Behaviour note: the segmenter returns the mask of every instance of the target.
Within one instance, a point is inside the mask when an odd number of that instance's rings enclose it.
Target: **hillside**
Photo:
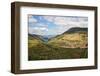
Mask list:
[[[51,44],[55,45],[54,46],[68,48],[87,48],[88,42],[87,44],[88,41],[87,28],[72,28],[62,34],[58,36],[57,36],[54,38],[48,41],[50,42],[47,43]]]
[[[71,33],[84,32],[88,32],[88,29],[86,28],[76,27],[72,27],[74,28],[71,28],[67,31],[63,33]]]
[[[87,44],[88,40],[88,37],[87,30],[82,30],[83,28],[81,29],[80,27],[79,29],[73,28],[74,29],[70,29],[62,34],[58,35],[54,37],[55,36],[49,36],[49,37],[38,35],[32,34],[28,34],[28,60],[45,60],[60,59],[68,59],[83,58],[87,58],[88,56],[88,42]]]
[[[28,47],[30,48],[34,46],[36,46],[41,43],[42,45],[42,40],[38,37],[40,36],[28,34]]]

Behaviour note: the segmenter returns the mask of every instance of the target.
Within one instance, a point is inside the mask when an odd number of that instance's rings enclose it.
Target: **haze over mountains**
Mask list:
[[[87,48],[88,42],[87,44],[88,37],[87,39],[88,35],[87,33],[88,29],[86,28],[76,27],[72,27],[74,28],[71,28],[67,31],[66,31],[63,33],[59,35],[42,35],[44,36],[33,34],[29,34],[29,38],[30,36],[40,41],[42,41],[48,43],[48,44],[61,47],[67,48],[71,47],[69,48],[79,48],[77,47],[83,48]]]
[[[41,40],[46,42],[50,39],[51,39],[57,35],[41,35],[31,34],[27,34],[30,36],[35,38],[39,38]]]
[[[42,35],[28,34],[28,56],[29,60],[41,60],[56,59],[64,59],[79,58],[87,58],[88,56],[88,50],[87,52],[88,46],[88,33],[87,35],[88,31],[87,33],[88,29],[86,28],[74,27],[72,28],[71,28],[67,31],[66,31],[63,33],[59,35]]]

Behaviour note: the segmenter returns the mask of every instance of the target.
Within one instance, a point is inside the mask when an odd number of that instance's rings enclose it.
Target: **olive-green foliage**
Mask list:
[[[40,44],[42,43],[38,44],[37,46],[34,46],[28,49],[29,51],[28,50],[29,54],[28,52],[29,60],[44,60],[59,59],[67,59],[82,58],[87,58],[87,49],[85,48],[66,48],[56,47],[46,44]]]
[[[68,34],[64,34],[56,37],[52,39],[47,42],[44,42],[40,39],[35,37],[29,36],[28,37],[28,60],[50,60],[54,59],[52,60],[57,59],[72,59],[83,58],[87,58],[88,56],[88,52],[87,45],[84,49],[84,44],[87,44],[87,34],[82,32],[76,34],[74,33]],[[77,40],[78,37],[80,40]],[[74,38],[70,38],[71,37],[75,37]],[[69,37],[69,38],[65,38],[68,37]]]
[[[63,34],[54,38],[50,40],[49,40],[48,44],[60,47],[73,48],[79,48],[77,47],[83,48],[87,48],[88,41],[88,37],[86,32],[80,32],[76,33],[71,33]]]

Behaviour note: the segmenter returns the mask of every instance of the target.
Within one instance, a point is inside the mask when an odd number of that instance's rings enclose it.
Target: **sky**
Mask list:
[[[48,16],[42,15],[30,15],[29,13],[28,18],[28,33],[30,34],[45,35],[58,35],[63,33],[69,29],[73,27],[84,27],[82,28],[86,27],[84,28],[88,27],[88,17],[73,16],[55,16],[51,15],[53,16],[47,15]]]

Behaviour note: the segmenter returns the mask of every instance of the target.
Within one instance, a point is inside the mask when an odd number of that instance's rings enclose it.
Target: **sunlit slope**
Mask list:
[[[42,42],[39,38],[40,37],[34,36],[33,36],[29,34],[28,37],[28,47],[30,48],[36,46],[43,43]]]
[[[88,47],[87,49],[88,43],[87,44],[88,40],[88,35],[86,30],[84,31],[83,32],[80,28],[78,29],[77,30],[77,31],[73,29],[73,31],[70,30],[70,32],[68,31],[64,32],[64,33],[59,35],[55,37],[53,37],[47,41],[45,41],[41,38],[43,37],[38,35],[33,35],[29,34],[28,37],[28,60],[45,60],[60,59],[67,59],[82,58],[87,58],[88,56]]]
[[[58,47],[71,48],[87,48],[88,44],[88,36],[86,28],[85,29],[81,28],[83,29],[79,28],[78,27],[75,31],[75,27],[74,29],[70,29],[70,30],[58,36],[57,36],[54,38],[50,40],[49,40],[48,44],[51,44]]]

